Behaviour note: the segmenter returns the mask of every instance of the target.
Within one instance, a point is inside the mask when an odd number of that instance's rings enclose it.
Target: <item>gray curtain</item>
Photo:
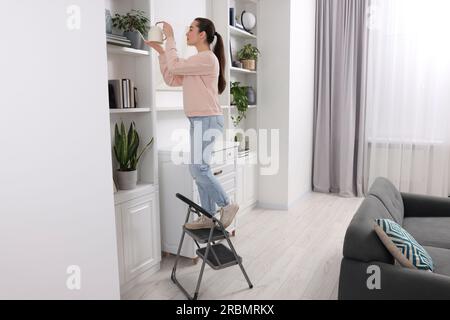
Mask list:
[[[368,0],[317,0],[316,27],[315,85],[313,187],[315,192],[334,193],[344,197],[363,196],[366,182],[365,167],[366,150],[365,145],[365,109],[368,35],[367,20],[367,9],[370,4]]]

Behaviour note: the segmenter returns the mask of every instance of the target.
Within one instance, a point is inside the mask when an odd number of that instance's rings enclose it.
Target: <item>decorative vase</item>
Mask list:
[[[246,93],[249,105],[256,105],[256,95],[255,90],[251,87],[247,87],[247,91]]]
[[[135,31],[126,31],[128,32],[124,32],[124,36],[129,39],[131,43],[131,47],[135,49],[142,49],[143,42],[139,32]]]
[[[256,69],[256,60],[241,60],[241,61],[243,64],[243,68],[248,70],[255,71]]]
[[[113,25],[112,18],[110,11],[111,10],[106,9],[105,12],[105,16],[106,32],[107,34],[111,34],[113,29]]]
[[[119,190],[132,190],[136,188],[137,184],[137,170],[131,171],[122,171],[118,170],[117,173],[117,181]]]

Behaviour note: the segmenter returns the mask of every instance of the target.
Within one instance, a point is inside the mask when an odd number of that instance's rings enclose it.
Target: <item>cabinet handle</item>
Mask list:
[[[223,170],[221,170],[219,171],[214,173],[214,176],[217,176],[222,174],[223,172]]]

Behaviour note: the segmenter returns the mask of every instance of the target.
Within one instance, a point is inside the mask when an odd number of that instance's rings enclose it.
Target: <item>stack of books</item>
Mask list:
[[[250,150],[239,150],[238,153],[238,158],[244,158],[249,156],[250,152]]]
[[[131,43],[129,39],[123,36],[111,34],[107,34],[106,39],[107,37],[107,43],[110,44],[122,46],[127,47],[131,47]]]
[[[108,81],[109,102],[109,106],[111,109],[138,108],[137,93],[137,89],[134,85],[133,81],[129,79],[114,79]]]

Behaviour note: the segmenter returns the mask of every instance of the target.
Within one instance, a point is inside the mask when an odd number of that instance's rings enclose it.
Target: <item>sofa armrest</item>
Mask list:
[[[402,195],[404,206],[404,217],[450,217],[450,198],[443,198],[428,196],[403,193],[400,195]]]
[[[341,265],[341,270],[339,282],[339,300],[448,300],[450,299],[450,277],[429,272],[404,268],[399,266],[376,262],[370,263],[365,263],[344,258]],[[381,290],[370,290],[367,286],[367,281],[371,275],[367,273],[369,267],[374,265],[380,267]]]

